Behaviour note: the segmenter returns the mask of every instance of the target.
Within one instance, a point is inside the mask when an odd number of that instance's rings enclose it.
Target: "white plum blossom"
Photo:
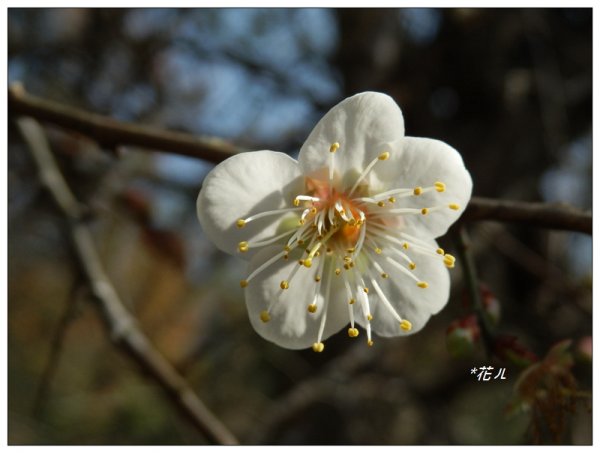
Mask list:
[[[235,155],[216,166],[205,179],[197,201],[198,217],[205,233],[222,251],[249,260],[249,273],[240,283],[244,291],[251,324],[261,336],[285,348],[298,349],[312,347],[317,352],[323,351],[325,339],[346,327],[349,337],[357,337],[361,326],[369,345],[373,344],[372,333],[387,337],[406,335],[420,330],[431,316],[441,310],[448,301],[450,282],[448,268],[454,267],[455,258],[440,248],[436,241],[461,214],[470,199],[472,182],[459,153],[447,144],[437,140],[404,136],[404,124],[401,111],[391,97],[380,93],[365,92],[346,99],[329,111],[315,127],[300,150],[298,161],[283,153],[263,150]]]

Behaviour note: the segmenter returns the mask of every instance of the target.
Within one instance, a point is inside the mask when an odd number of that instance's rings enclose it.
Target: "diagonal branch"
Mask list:
[[[143,149],[162,150],[175,154],[198,158],[217,163],[243,150],[217,138],[206,138],[180,132],[161,130],[155,127],[117,121],[109,117],[89,112],[44,99],[28,94],[21,84],[13,84],[8,90],[8,106],[9,112],[18,115],[30,116],[40,121],[50,123],[63,128],[78,132],[92,138],[100,145],[108,149],[114,149],[120,145],[130,145],[137,146]]]
[[[238,444],[237,439],[210,411],[196,395],[185,380],[165,358],[155,349],[147,338],[139,329],[134,318],[129,314],[115,290],[102,264],[89,229],[83,221],[83,210],[66,183],[52,155],[43,130],[37,121],[31,118],[18,118],[17,124],[31,151],[39,171],[41,180],[64,216],[68,220],[73,248],[105,322],[111,333],[111,339],[125,351],[160,385],[170,398],[171,402],[212,442],[220,444]]]

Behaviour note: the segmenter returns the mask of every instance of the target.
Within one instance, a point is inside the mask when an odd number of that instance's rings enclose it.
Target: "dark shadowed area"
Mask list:
[[[196,216],[196,197],[212,162],[122,146],[108,151],[81,133],[49,125],[45,129],[60,168],[78,200],[87,206],[86,221],[109,278],[137,325],[213,413],[242,444],[407,445],[592,444],[592,236],[519,224],[484,221],[466,224],[485,317],[494,334],[492,356],[487,355],[479,331],[464,269],[459,262],[452,272],[452,292],[447,307],[414,336],[394,339],[376,338],[373,348],[341,332],[329,340],[324,353],[285,350],[262,339],[250,326],[239,281],[246,273],[246,263],[218,251],[202,232]],[[343,98],[369,89],[390,94],[403,110],[407,135],[439,138],[459,150],[472,176],[475,196],[535,202],[563,202],[588,211],[592,209],[592,9],[12,9],[8,10],[8,82],[21,82],[29,94],[129,122],[222,139],[241,148],[280,150],[295,156],[318,119]],[[112,340],[70,245],[68,225],[40,182],[36,166],[9,109],[8,172],[8,443],[15,445],[205,444],[212,442],[173,404],[173,398]],[[439,243],[458,258],[461,244],[456,229]],[[479,367],[493,367],[490,380],[478,380]]]

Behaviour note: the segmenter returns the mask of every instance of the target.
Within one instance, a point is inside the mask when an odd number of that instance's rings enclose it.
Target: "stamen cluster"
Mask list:
[[[454,267],[455,259],[438,246],[436,241],[461,214],[470,197],[472,182],[458,152],[443,142],[427,138],[405,137],[402,112],[390,97],[380,93],[367,92],[350,97],[331,109],[317,124],[303,145],[296,160],[283,153],[265,150],[235,155],[216,166],[205,179],[197,201],[198,218],[207,236],[221,249],[249,261],[249,273],[241,282],[252,326],[264,338],[286,348],[297,349],[312,347],[315,352],[324,351],[324,340],[344,328],[352,339],[360,336],[359,327],[366,332],[367,344],[373,345],[373,334],[386,337],[411,334],[423,328],[431,316],[440,311],[448,301],[450,285],[449,270]]]
[[[354,339],[360,332],[355,326],[355,316],[361,316],[366,329],[368,345],[373,345],[371,330],[372,318],[369,301],[369,292],[372,288],[403,331],[411,331],[412,323],[402,317],[387,298],[377,280],[390,278],[384,268],[392,266],[413,280],[418,288],[427,289],[430,284],[419,279],[415,262],[409,257],[413,253],[421,254],[443,262],[449,268],[454,268],[455,258],[440,248],[432,248],[428,243],[402,231],[402,215],[424,215],[442,209],[459,210],[459,205],[455,203],[417,208],[401,208],[401,199],[408,197],[418,197],[429,192],[443,193],[446,189],[444,182],[434,181],[430,187],[397,188],[378,193],[372,193],[368,185],[359,186],[376,164],[388,160],[390,154],[385,150],[367,166],[348,191],[339,192],[335,187],[335,154],[341,147],[337,141],[330,146],[329,178],[326,182],[307,180],[307,192],[296,196],[290,203],[290,207],[258,213],[236,221],[237,228],[243,228],[252,221],[269,216],[295,213],[298,217],[297,224],[280,234],[258,242],[242,241],[238,244],[239,252],[244,253],[253,248],[262,247],[278,243],[282,244],[280,252],[271,257],[240,282],[241,288],[246,288],[254,277],[267,269],[279,259],[288,260],[291,253],[300,250],[301,254],[288,278],[279,282],[280,291],[288,290],[295,275],[303,268],[311,268],[315,262],[317,270],[314,276],[313,300],[307,306],[307,313],[316,316],[321,312],[321,323],[316,340],[312,347],[316,353],[324,350],[322,336],[326,321],[326,313],[330,292],[330,277],[340,277],[347,292],[349,307],[359,302],[359,309],[356,315],[352,307],[349,308],[349,324],[348,335]],[[324,273],[328,277],[324,303],[320,311],[317,301]],[[259,316],[264,323],[271,321],[270,312],[279,300],[275,300]]]

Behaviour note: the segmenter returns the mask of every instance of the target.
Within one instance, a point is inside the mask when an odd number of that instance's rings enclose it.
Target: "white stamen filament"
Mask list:
[[[330,297],[331,284],[333,273],[333,267],[334,269],[333,263],[330,263],[327,281],[326,286],[325,299],[323,304],[323,308],[321,316],[321,320],[318,333],[317,343],[321,343],[322,337],[324,330],[327,317],[327,309]]]
[[[322,279],[323,278],[321,278],[324,266],[325,260],[324,258],[323,258],[319,260],[317,271],[315,275],[315,281],[317,276],[319,277],[316,283],[314,295],[312,304],[316,307],[315,312],[319,311],[318,304],[318,296],[319,296]]]
[[[300,211],[306,209],[303,207],[295,207],[293,208],[285,208],[269,211],[262,212],[251,216],[245,219],[243,219],[244,223],[248,223],[255,220],[266,217],[276,215],[284,214],[284,213]]]
[[[245,282],[248,283],[257,275],[264,270],[270,266],[285,255],[285,251],[278,253],[255,269],[251,274],[246,277]]]
[[[322,200],[320,198],[306,195],[299,195],[295,197],[295,200],[302,201],[318,202]]]
[[[254,248],[272,244],[287,236],[291,235],[289,234],[294,230],[290,230],[288,231],[283,233],[272,238],[266,240],[254,242],[251,241],[246,244],[248,244],[248,248]]]
[[[387,160],[389,153],[385,152],[380,154],[377,158],[373,159],[365,169],[360,175],[355,182],[348,194],[348,198],[352,195],[362,180],[369,174],[372,169],[377,163],[379,161]]]
[[[396,311],[381,289],[379,285],[375,279],[371,276],[370,280],[373,287],[378,295],[380,300],[398,322],[401,323],[403,319]]]
[[[419,283],[421,282],[416,276],[399,263],[389,256],[385,256],[386,261],[387,261],[403,273],[408,276],[416,282]]]

